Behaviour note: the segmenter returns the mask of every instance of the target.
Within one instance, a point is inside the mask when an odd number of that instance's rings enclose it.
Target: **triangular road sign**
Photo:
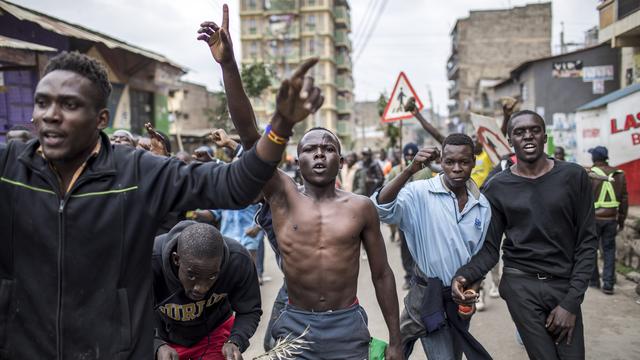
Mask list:
[[[424,106],[405,74],[404,72],[400,72],[389,100],[382,116],[382,122],[389,122],[411,118],[414,116],[409,112],[404,111],[404,107],[410,97],[416,98],[415,99],[418,110],[422,110]]]

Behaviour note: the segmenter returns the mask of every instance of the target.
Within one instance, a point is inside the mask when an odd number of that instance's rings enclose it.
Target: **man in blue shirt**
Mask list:
[[[457,305],[451,301],[450,291],[446,288],[458,268],[467,263],[483,244],[491,217],[489,202],[469,180],[475,161],[473,140],[465,134],[451,134],[443,141],[442,169],[444,174],[429,179],[407,183],[412,176],[438,158],[437,148],[420,149],[412,164],[372,197],[382,221],[389,224],[397,224],[404,233],[411,254],[416,262],[416,277],[405,300],[405,308],[401,317],[401,333],[406,357],[410,353],[415,340],[420,339],[429,359],[461,359],[463,350],[467,358],[488,358],[488,354],[468,332],[470,318],[462,319],[457,315]]]
[[[253,204],[243,209],[235,210],[211,210],[215,220],[220,222],[220,231],[223,236],[236,240],[248,250],[255,263],[256,261],[257,251],[259,246],[259,242],[263,240],[264,234],[259,228],[255,226],[254,218],[259,209],[259,204]]]

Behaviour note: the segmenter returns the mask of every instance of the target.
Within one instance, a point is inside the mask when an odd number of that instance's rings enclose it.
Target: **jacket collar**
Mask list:
[[[102,130],[100,133],[99,141],[101,142],[99,151],[97,155],[88,159],[85,173],[92,176],[109,175],[115,175],[116,171],[113,155],[113,149],[108,137]],[[38,139],[32,139],[18,157],[19,161],[36,171],[43,172],[47,170],[48,166],[48,162],[37,152],[41,145]]]
[[[444,180],[444,174],[439,174],[437,178],[432,178],[430,182],[431,186],[427,189],[431,192],[436,193],[443,193],[448,194],[453,192],[447,186]],[[479,202],[481,194],[479,189],[473,180],[470,178],[466,183],[467,190],[473,197],[477,201]]]

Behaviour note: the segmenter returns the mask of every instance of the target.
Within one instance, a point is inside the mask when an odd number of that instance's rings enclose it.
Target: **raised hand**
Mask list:
[[[224,129],[217,129],[213,131],[212,131],[209,137],[214,144],[219,147],[225,147],[235,149],[235,145],[236,145],[235,141],[230,138]]]
[[[438,149],[434,147],[430,147],[428,148],[424,148],[418,151],[412,162],[409,167],[410,171],[415,174],[417,172],[427,167],[431,162],[436,160],[439,158],[440,154]]]
[[[407,101],[407,102],[404,106],[404,110],[408,112],[414,113],[418,112],[418,110],[415,99],[414,97],[410,97]]]
[[[198,33],[200,34],[197,39],[206,42],[215,61],[221,64],[227,64],[235,61],[231,37],[229,31],[229,12],[227,4],[223,4],[223,12],[222,27],[218,26],[215,22],[210,21],[206,21],[201,24]]]
[[[282,122],[290,129],[297,123],[303,120],[310,114],[315,112],[321,107],[324,100],[320,89],[314,85],[314,79],[310,76],[305,76],[308,71],[318,62],[318,58],[312,58],[307,60],[300,65],[289,79],[286,79],[282,82],[276,98],[276,109],[277,115],[274,120],[279,117]],[[283,135],[291,135],[284,133]]]
[[[146,123],[144,126],[150,138],[150,142],[151,142],[149,151],[157,155],[164,156],[168,156],[169,154],[165,146],[165,140],[163,136],[154,129],[150,123]]]
[[[505,115],[509,116],[515,111],[518,104],[518,100],[514,98],[510,97],[505,97],[501,99],[501,100],[503,112]]]

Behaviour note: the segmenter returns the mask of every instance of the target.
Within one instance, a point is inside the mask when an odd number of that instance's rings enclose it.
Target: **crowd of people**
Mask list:
[[[227,154],[219,160],[210,146],[173,154],[168,136],[146,124],[146,136],[135,136],[125,129],[105,134],[110,115],[106,105],[111,89],[106,70],[98,61],[78,53],[63,53],[50,60],[36,89],[32,133],[29,128],[12,128],[0,150],[0,237],[6,242],[0,263],[0,358],[112,359],[241,359],[256,331],[263,309],[259,288],[263,280],[265,235],[285,279],[274,303],[263,347],[279,358],[312,359],[408,359],[418,339],[429,359],[491,359],[491,354],[468,332],[473,313],[482,307],[484,275],[493,272],[489,293],[504,298],[530,359],[579,359],[585,357],[581,304],[588,286],[600,287],[605,294],[614,294],[615,233],[623,227],[628,204],[624,174],[608,164],[607,148],[592,148],[593,166],[588,169],[545,154],[545,119],[531,110],[515,110],[515,102],[504,103],[503,130],[514,152],[493,165],[478,139],[461,133],[442,135],[409,104],[407,108],[440,146],[422,147],[410,142],[399,149],[344,152],[338,136],[326,128],[309,128],[296,146],[295,163],[281,161],[295,125],[320,108],[325,98],[308,73],[318,59],[309,59],[282,82],[276,98],[276,111],[263,134],[259,134],[253,110],[242,85],[229,32],[228,7],[223,6],[223,23],[205,22],[200,25],[198,39],[206,43],[222,72],[229,110],[239,141],[235,141],[223,130],[212,131],[211,142]],[[372,284],[389,333],[386,344],[370,336],[366,311],[358,304],[357,287],[362,248],[370,268]],[[406,294],[401,314],[394,277],[388,260],[380,222],[391,226],[391,240],[400,242]],[[597,265],[597,248],[603,251],[602,282]],[[496,266],[502,252],[502,271]]]

